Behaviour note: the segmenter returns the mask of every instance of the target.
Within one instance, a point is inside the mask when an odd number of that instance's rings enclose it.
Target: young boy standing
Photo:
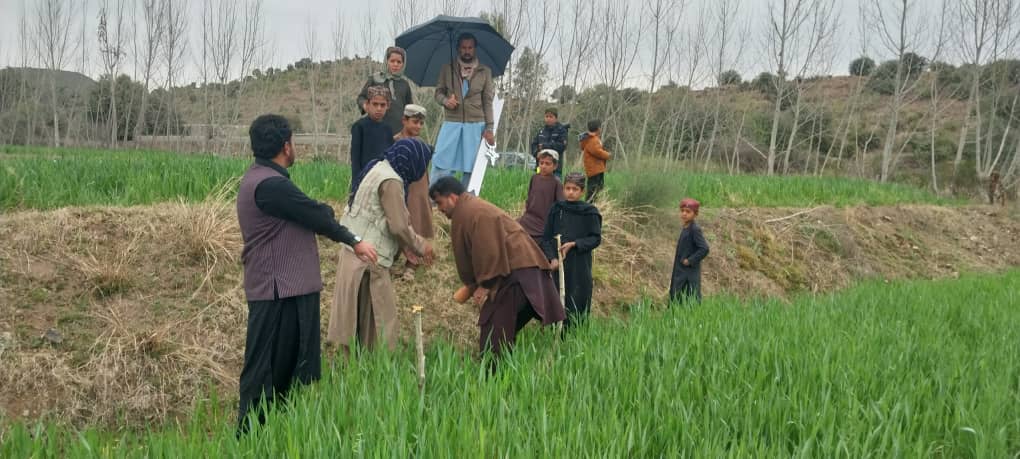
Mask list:
[[[367,96],[365,107],[366,115],[355,122],[351,127],[351,154],[350,159],[352,170],[351,180],[352,185],[368,163],[375,159],[381,159],[384,151],[394,142],[392,129],[383,120],[390,103],[390,93],[387,87],[381,86],[371,86],[366,90]]]
[[[428,240],[434,239],[435,233],[432,218],[431,200],[428,195],[429,177],[427,170],[422,178],[409,185],[407,189],[407,205],[411,226],[417,234]],[[394,141],[408,138],[419,138],[427,115],[425,107],[414,104],[407,104],[404,109],[402,120],[402,131],[394,136]],[[411,256],[405,266],[402,276],[406,281],[414,278],[414,268],[420,264]]]
[[[536,243],[541,244],[542,237],[549,211],[556,202],[564,200],[563,188],[559,179],[554,174],[559,158],[558,153],[554,150],[546,149],[539,152],[537,156],[539,172],[533,176],[530,182],[524,213],[517,221],[528,235],[532,237]]]
[[[568,328],[587,317],[590,311],[593,286],[592,269],[592,251],[600,245],[602,218],[597,208],[581,199],[585,186],[585,176],[578,172],[566,174],[563,187],[566,200],[554,203],[546,221],[542,241],[543,252],[554,268],[564,270],[566,300],[565,307],[567,315],[563,327]],[[559,266],[555,235],[561,235],[564,266]],[[554,280],[558,283],[558,276],[554,276]]]
[[[606,170],[606,164],[612,155],[605,149],[600,138],[601,130],[601,121],[597,120],[588,121],[587,127],[588,131],[584,133],[580,136],[580,146],[582,150],[583,163],[588,183],[588,189],[586,200],[591,203],[604,186],[604,177]]]
[[[699,213],[700,203],[692,198],[686,198],[680,201],[679,214],[683,228],[677,243],[669,293],[669,302],[682,303],[693,299],[700,304],[702,297],[700,286],[701,278],[701,261],[709,254],[709,246],[703,235],[701,228],[696,224],[695,219]]]
[[[544,119],[544,125],[536,135],[531,144],[531,154],[537,161],[539,152],[545,149],[550,149],[555,150],[558,154],[560,159],[557,163],[554,173],[558,178],[562,178],[562,165],[565,160],[564,153],[566,149],[567,135],[569,125],[565,125],[559,122],[558,117],[558,110],[554,107],[550,107],[545,110]]]

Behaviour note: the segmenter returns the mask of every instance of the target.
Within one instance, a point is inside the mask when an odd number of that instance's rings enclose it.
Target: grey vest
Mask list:
[[[385,180],[396,180],[403,184],[401,177],[393,170],[388,161],[382,160],[370,169],[362,180],[354,200],[347,208],[340,222],[352,232],[360,235],[375,246],[378,256],[378,265],[388,268],[392,265],[400,247],[399,243],[390,232],[387,224],[378,190]]]
[[[293,222],[268,215],[260,210],[255,203],[255,189],[260,182],[271,177],[283,177],[280,173],[270,167],[253,164],[241,179],[237,200],[237,212],[244,243],[241,257],[244,268],[244,289],[248,301],[274,300],[318,292],[322,290],[322,284],[317,241],[313,232]]]

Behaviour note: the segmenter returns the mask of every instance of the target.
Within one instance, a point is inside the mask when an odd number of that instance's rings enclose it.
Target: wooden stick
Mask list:
[[[823,208],[821,206],[815,207],[810,209],[801,211],[784,217],[776,218],[764,221],[764,223],[773,223],[785,220],[799,216],[808,213],[812,212],[821,208]]]
[[[423,337],[422,324],[422,313],[423,309],[421,305],[413,305],[412,309],[415,319],[416,349],[417,353],[417,360],[418,380],[419,390],[423,392],[425,381],[425,361]]]
[[[565,259],[562,250],[562,244],[561,235],[557,234],[556,236],[559,265],[558,274],[559,272],[559,286],[561,302],[566,313],[565,286],[565,268],[564,263]]]

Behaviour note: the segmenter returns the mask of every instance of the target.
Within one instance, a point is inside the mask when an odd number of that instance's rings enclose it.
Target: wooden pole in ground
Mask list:
[[[422,313],[423,309],[421,305],[415,305],[411,307],[415,318],[416,352],[417,350],[417,365],[419,390],[423,392],[425,381],[425,361],[423,337],[422,324]]]
[[[559,266],[558,272],[559,278],[559,288],[561,303],[566,314],[565,277],[565,265],[564,267],[565,258],[562,251],[562,242],[561,235],[557,233],[556,237]]]

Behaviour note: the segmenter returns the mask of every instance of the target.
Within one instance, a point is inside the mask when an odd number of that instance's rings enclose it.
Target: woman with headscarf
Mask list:
[[[406,203],[408,186],[424,175],[432,153],[429,146],[417,138],[400,139],[384,153],[383,159],[370,162],[354,180],[348,203],[341,223],[376,246],[379,263],[374,264],[361,260],[349,249],[340,249],[334,298],[327,333],[327,342],[340,345],[345,355],[349,355],[349,345],[355,337],[360,345],[371,348],[380,340],[391,350],[395,348],[397,336],[396,298],[389,271],[399,251],[403,250],[405,255],[422,258],[426,263],[430,263],[433,255],[431,244],[415,232],[410,223]]]
[[[391,129],[392,133],[399,133],[402,129],[402,118],[405,106],[413,103],[412,91],[408,80],[404,77],[403,72],[406,60],[406,53],[404,49],[394,46],[386,48],[385,58],[386,62],[386,71],[377,73],[371,76],[365,84],[358,96],[357,103],[362,114],[366,113],[365,105],[368,100],[368,88],[374,86],[384,86],[389,89],[391,100],[383,121]]]

